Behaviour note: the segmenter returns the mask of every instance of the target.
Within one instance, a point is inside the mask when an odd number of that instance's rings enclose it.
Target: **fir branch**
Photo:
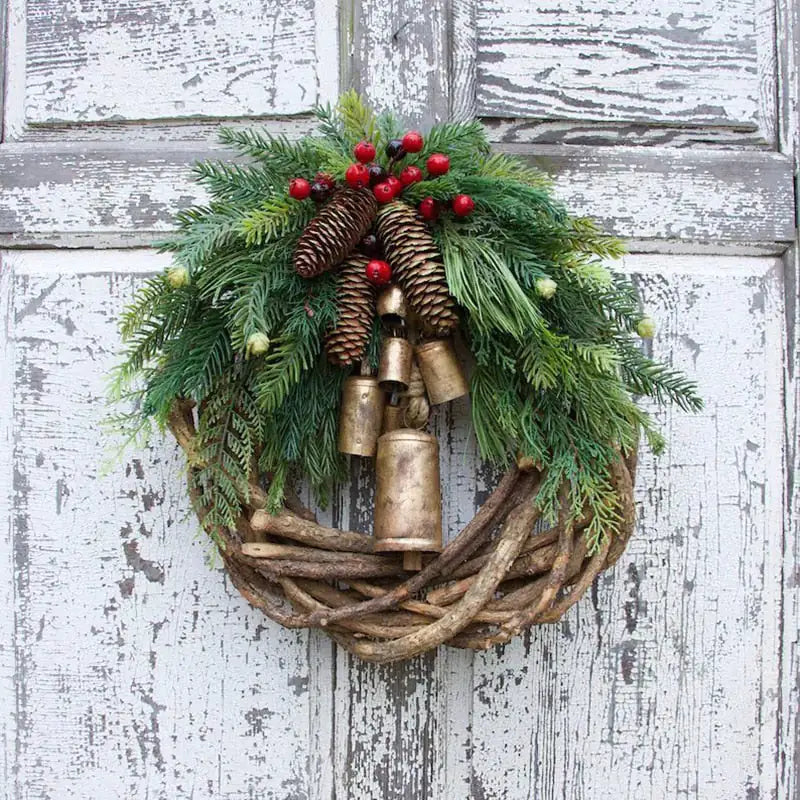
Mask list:
[[[371,141],[378,149],[381,143],[376,116],[372,110],[368,108],[361,97],[356,91],[351,89],[341,96],[336,107],[336,112],[341,124],[342,136],[349,145],[350,150],[361,140]]]
[[[697,385],[681,373],[663,364],[658,363],[649,358],[635,345],[626,341],[619,343],[622,360],[620,367],[621,374],[626,385],[633,394],[653,397],[660,404],[673,403],[683,410],[689,412],[697,412],[703,409],[703,402],[697,393]]]
[[[245,237],[246,244],[250,246],[254,245],[261,246],[302,230],[310,219],[313,213],[313,206],[309,203],[296,201],[284,194],[280,195],[276,194],[266,200],[257,208],[250,211],[241,218],[240,228]]]

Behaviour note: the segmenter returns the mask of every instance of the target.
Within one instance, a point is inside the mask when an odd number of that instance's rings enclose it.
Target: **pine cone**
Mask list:
[[[326,338],[325,347],[328,358],[331,363],[341,366],[349,366],[362,360],[370,336],[375,310],[375,302],[376,288],[366,279],[365,268],[369,259],[363,255],[355,254],[346,260],[336,275],[337,281],[336,293],[338,310],[338,317],[336,325]]]
[[[312,278],[342,262],[371,227],[377,210],[377,202],[370,191],[345,187],[338,190],[309,223],[299,238],[294,254],[294,268],[301,277]]]
[[[410,308],[417,314],[427,332],[440,336],[448,335],[458,324],[455,301],[449,293],[444,267],[437,247],[425,223],[412,207],[396,200],[382,208],[378,215],[376,229],[386,257],[392,268],[393,279],[401,285]]]

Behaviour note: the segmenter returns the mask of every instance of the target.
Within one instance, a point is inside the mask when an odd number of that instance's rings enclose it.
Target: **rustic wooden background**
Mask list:
[[[258,800],[603,798],[798,800],[800,757],[800,497],[794,478],[798,462],[798,257],[794,185],[798,152],[800,12],[796,0],[686,0],[679,2],[540,0],[199,0],[0,0],[5,46],[0,52],[0,466],[0,768],[6,800],[141,798]],[[653,351],[695,377],[708,404],[701,415],[658,412],[672,446],[658,461],[645,454],[637,483],[639,526],[628,552],[564,621],[485,655],[447,651],[388,668],[359,664],[320,635],[285,631],[246,606],[208,554],[187,507],[176,447],[158,440],[104,475],[103,386],[117,344],[114,319],[142,279],[166,263],[148,247],[167,228],[173,211],[199,197],[185,166],[213,149],[216,125],[255,119],[293,136],[309,129],[309,108],[353,84],[373,101],[424,121],[475,114],[485,118],[498,145],[531,158],[553,174],[564,200],[632,241],[626,263],[660,325]],[[471,515],[495,477],[476,462],[465,401],[435,418],[449,493],[444,514],[451,533]],[[368,526],[369,485],[357,471],[327,513],[335,523]]]

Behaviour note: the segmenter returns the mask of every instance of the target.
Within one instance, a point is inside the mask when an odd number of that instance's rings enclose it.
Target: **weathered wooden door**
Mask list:
[[[0,158],[0,515],[0,708],[4,797],[43,800],[130,798],[410,799],[645,798],[798,798],[800,683],[797,452],[797,258],[793,181],[798,127],[797,0],[603,0],[589,5],[570,0],[232,0],[5,0],[0,17],[6,28]],[[631,239],[626,263],[660,325],[655,351],[697,378],[708,407],[698,415],[660,414],[672,447],[658,462],[645,454],[638,481],[639,529],[626,555],[566,620],[483,656],[450,651],[385,668],[358,664],[320,635],[284,631],[247,607],[219,569],[211,569],[186,503],[179,460],[171,442],[155,442],[103,476],[103,380],[116,348],[115,315],[145,274],[166,263],[146,247],[168,227],[172,211],[198,197],[185,166],[211,149],[218,122],[258,117],[269,129],[293,135],[309,129],[309,108],[347,85],[422,122],[474,113],[486,119],[498,144],[540,161],[574,211],[596,215],[608,229]],[[449,494],[445,520],[451,532],[472,514],[493,476],[476,464],[465,404],[436,418]],[[331,517],[355,526],[366,521],[361,480],[338,494]]]

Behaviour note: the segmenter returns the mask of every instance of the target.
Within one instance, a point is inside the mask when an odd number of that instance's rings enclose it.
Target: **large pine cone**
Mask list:
[[[325,346],[328,358],[331,363],[344,367],[357,363],[362,359],[368,343],[374,317],[376,289],[366,278],[365,269],[369,259],[363,255],[355,254],[346,260],[336,275],[337,283],[336,292],[338,312],[337,323],[326,339]]]
[[[294,255],[295,270],[301,277],[311,278],[341,263],[353,250],[356,245],[372,226],[377,210],[377,203],[371,191],[346,187],[338,190],[309,223],[299,238]]]
[[[444,336],[450,333],[459,324],[455,301],[449,293],[444,267],[436,244],[425,223],[413,208],[402,202],[394,201],[379,211],[376,227],[387,261],[391,264],[393,277],[402,287],[408,304],[420,319],[427,333]]]

